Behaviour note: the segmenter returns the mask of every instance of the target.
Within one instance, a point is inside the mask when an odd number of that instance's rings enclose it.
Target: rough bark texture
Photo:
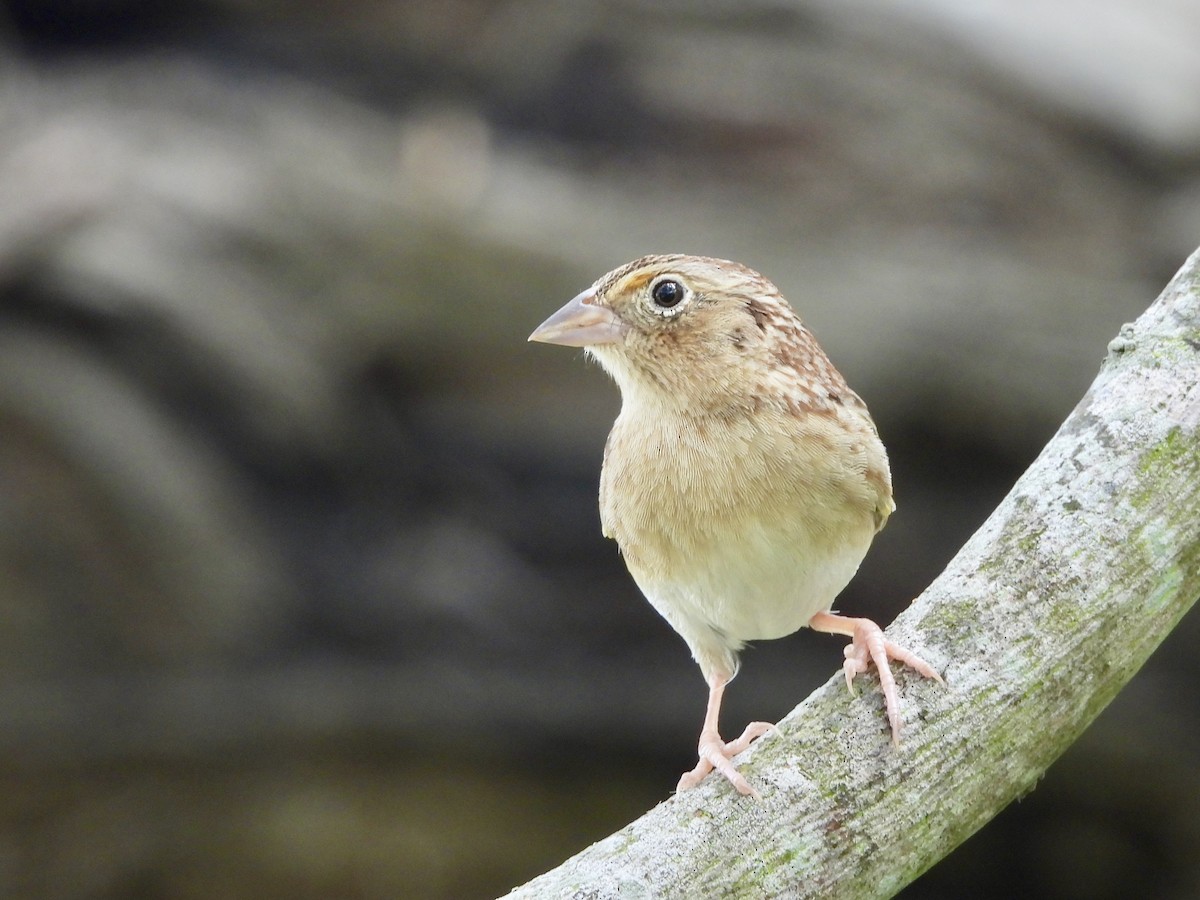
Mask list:
[[[750,802],[713,777],[694,790],[666,801],[627,827],[510,894],[514,897],[887,897],[929,868],[1035,783],[1131,678],[1200,594],[1200,262],[1198,250],[1147,312],[1111,342],[1098,379],[1028,471],[937,580],[888,631],[944,671],[946,687],[900,673],[906,729],[899,749],[889,743],[874,678],[864,678],[856,700],[836,676],[802,703],[741,759],[742,769],[764,794],[762,803]]]

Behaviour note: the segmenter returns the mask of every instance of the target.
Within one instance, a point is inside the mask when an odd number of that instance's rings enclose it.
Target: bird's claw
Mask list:
[[[856,675],[865,672],[873,662],[879,675],[881,689],[884,695],[886,712],[892,734],[893,744],[899,744],[899,737],[902,721],[900,716],[898,691],[888,660],[895,660],[912,668],[923,676],[944,683],[939,673],[928,663],[907,649],[884,638],[882,630],[878,625],[868,619],[856,619],[851,645],[844,647],[845,658],[843,668],[850,693],[856,694],[852,681]]]
[[[676,791],[681,792],[695,787],[713,770],[720,772],[740,794],[762,800],[761,795],[745,778],[732,762],[732,758],[749,747],[754,740],[776,729],[773,724],[762,722],[751,722],[739,738],[728,742],[723,741],[717,733],[706,733],[701,736],[698,748],[699,759],[696,767],[684,774],[680,779]]]

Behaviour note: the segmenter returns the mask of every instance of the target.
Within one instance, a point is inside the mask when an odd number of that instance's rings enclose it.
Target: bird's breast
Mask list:
[[[844,429],[822,428],[820,421],[773,420],[760,414],[753,417],[703,420],[623,409],[609,438],[601,480],[601,515],[606,535],[617,539],[632,575],[652,603],[673,623],[681,616],[720,631],[738,641],[782,636],[800,628],[814,613],[826,609],[858,568],[873,536],[877,491],[867,479],[868,436],[859,435],[861,463],[850,445],[831,446]]]

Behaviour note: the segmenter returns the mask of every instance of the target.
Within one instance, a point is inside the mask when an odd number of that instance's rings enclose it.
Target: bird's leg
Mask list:
[[[855,675],[866,671],[870,663],[874,663],[878,672],[894,744],[898,744],[901,725],[898,692],[888,661],[893,659],[911,667],[923,676],[943,683],[941,676],[925,661],[906,649],[885,639],[881,628],[870,619],[841,616],[830,612],[820,612],[811,618],[808,625],[816,631],[845,635],[852,638],[852,643],[845,648],[845,661],[843,665],[848,688],[854,694],[853,681]]]
[[[725,742],[720,736],[718,728],[719,713],[724,689],[729,680],[727,676],[717,674],[710,677],[707,709],[698,745],[699,760],[695,768],[682,776],[676,790],[681,791],[694,787],[710,772],[715,769],[727,778],[739,793],[761,799],[759,794],[736,769],[732,762],[732,757],[746,749],[752,741],[774,728],[773,724],[762,722],[753,722],[748,725],[740,737],[733,741]]]

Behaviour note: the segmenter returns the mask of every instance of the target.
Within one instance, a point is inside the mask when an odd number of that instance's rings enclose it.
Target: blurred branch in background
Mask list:
[[[646,252],[681,250],[740,259],[776,281],[870,404],[893,460],[899,507],[844,602],[885,621],[931,580],[1050,436],[1095,372],[1099,348],[1177,266],[1200,232],[1200,25],[1190,4],[1114,2],[1063,28],[1070,3],[981,6],[863,1],[564,5],[535,0],[306,4],[13,1],[0,8],[0,774],[0,894],[19,896],[491,896],[605,834],[662,795],[694,748],[696,673],[676,639],[640,598],[595,519],[595,476],[616,396],[576,358],[530,352],[524,338],[545,315],[612,266]],[[1200,818],[1192,791],[1122,791],[1156,779],[1195,784],[1200,711],[1180,708],[1172,685],[1196,677],[1194,616],[1037,791],[914,887],[932,896],[963,867],[975,892],[1071,894],[1060,872],[1095,871],[1094,898],[1194,885],[1199,856],[1177,842]],[[726,711],[730,721],[779,717],[841,660],[804,636],[758,649]]]

